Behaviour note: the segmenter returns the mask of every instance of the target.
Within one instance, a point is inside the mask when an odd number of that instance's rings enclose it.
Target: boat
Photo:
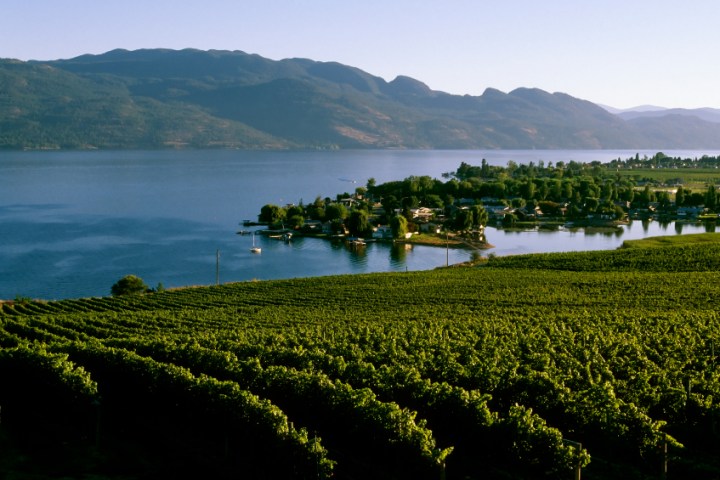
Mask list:
[[[255,245],[255,233],[253,233],[252,237],[253,241],[253,245],[251,249],[249,250],[253,253],[261,253],[262,250],[261,247]]]
[[[354,237],[351,237],[347,239],[347,244],[350,248],[357,249],[361,248],[366,246],[366,242],[363,239]]]
[[[286,242],[289,242],[292,238],[293,235],[292,232],[286,231],[285,233],[279,234],[268,235],[268,238],[276,239],[278,240],[282,240]]]

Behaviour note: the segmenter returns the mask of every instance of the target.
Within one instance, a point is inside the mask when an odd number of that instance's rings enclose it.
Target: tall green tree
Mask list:
[[[258,218],[260,222],[266,222],[270,224],[276,223],[285,219],[286,215],[286,210],[279,206],[272,204],[267,204],[262,207]]]
[[[470,210],[473,216],[473,225],[478,226],[483,226],[487,225],[488,220],[489,216],[486,210],[483,205],[478,204],[473,206]]]
[[[705,207],[711,211],[715,211],[717,204],[717,193],[716,189],[714,185],[710,185],[707,190],[705,197]]]
[[[400,208],[400,203],[394,195],[387,195],[382,198],[381,204],[388,219],[393,217],[396,209]]]
[[[532,179],[527,179],[526,181],[520,184],[520,194],[524,199],[529,200],[534,199],[536,194],[536,186]]]
[[[365,236],[370,229],[369,214],[367,210],[356,209],[356,210],[351,211],[347,223],[348,230],[349,230],[351,235],[358,236]]]
[[[396,215],[392,217],[390,224],[393,233],[393,237],[397,239],[404,238],[408,232],[408,223],[406,218],[402,215]]]
[[[468,231],[472,230],[474,218],[473,217],[473,212],[469,209],[460,209],[456,211],[453,222],[453,226],[456,231]]]
[[[651,202],[655,200],[654,192],[652,192],[649,185],[645,185],[645,186],[637,198],[637,199],[643,206],[647,206]]]
[[[680,185],[677,189],[675,196],[675,203],[677,207],[678,207],[682,206],[685,202],[685,193],[684,189],[682,185]]]
[[[344,204],[338,203],[332,203],[326,207],[325,212],[325,220],[331,221],[336,219],[343,220],[348,217],[348,213],[347,209]]]

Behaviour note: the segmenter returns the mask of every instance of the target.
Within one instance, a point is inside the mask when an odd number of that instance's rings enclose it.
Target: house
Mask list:
[[[357,199],[349,197],[344,198],[340,199],[340,203],[347,207],[349,210],[360,203]]]
[[[303,225],[302,230],[309,233],[321,233],[323,230],[323,225],[321,221],[317,220],[305,220]]]
[[[439,234],[441,231],[441,226],[436,223],[432,222],[425,222],[427,223],[423,223],[419,224],[419,226],[420,232],[425,233],[432,233]]]
[[[411,209],[412,218],[418,222],[427,222],[431,220],[436,214],[435,210],[425,207],[420,207],[415,209]]]
[[[385,240],[393,240],[393,235],[392,228],[388,225],[380,225],[373,230],[372,236],[374,239]]]
[[[493,218],[497,220],[502,220],[506,214],[514,213],[514,209],[510,207],[503,205],[489,205],[484,207],[487,212],[489,217],[489,218]]]
[[[322,233],[329,235],[341,236],[345,236],[349,234],[349,232],[344,224],[337,225],[331,221],[327,221],[322,224]]]
[[[696,218],[703,213],[704,208],[701,206],[694,206],[690,207],[686,206],[684,207],[677,207],[677,213],[678,217],[683,218]]]

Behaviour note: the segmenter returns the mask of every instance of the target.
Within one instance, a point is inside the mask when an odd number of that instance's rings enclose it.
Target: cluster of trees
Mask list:
[[[284,207],[272,204],[264,205],[258,217],[259,221],[276,227],[298,229],[302,228],[308,220],[323,222],[330,222],[331,233],[346,233],[353,236],[366,237],[372,235],[373,227],[377,225],[389,225],[392,229],[395,238],[400,238],[410,231],[416,231],[418,227],[412,211],[422,206],[435,210],[447,229],[458,231],[467,231],[487,223],[489,216],[480,202],[465,208],[456,208],[453,201],[446,202],[437,194],[426,194],[402,196],[399,200],[393,193],[383,194],[384,186],[375,187],[373,178],[369,180],[368,187],[358,187],[354,194],[345,193],[337,195],[335,199],[317,197],[313,203],[306,205],[302,203]]]
[[[619,158],[608,163],[608,168],[612,169],[621,168],[639,168],[641,169],[648,168],[717,168],[720,164],[720,157],[714,156],[704,155],[698,158],[690,158],[672,157],[667,155],[662,152],[658,152],[652,157],[645,156],[640,157],[639,153],[632,157],[623,160]]]
[[[157,287],[153,289],[147,286],[141,278],[133,274],[129,274],[118,280],[111,288],[111,292],[112,296],[119,296],[136,295],[146,293],[161,292],[165,289],[162,283],[158,283]]]
[[[365,236],[372,233],[372,226],[370,222],[372,210],[372,203],[367,199],[363,197],[365,190],[360,186],[356,191],[352,207],[348,207],[341,199],[346,198],[351,198],[350,194],[338,195],[334,201],[328,197],[324,199],[318,196],[313,203],[306,205],[301,201],[298,205],[291,205],[284,207],[272,204],[268,204],[262,207],[257,220],[276,226],[280,225],[287,228],[298,229],[304,226],[307,220],[323,222],[330,222],[333,233],[346,230],[355,236]]]
[[[317,197],[313,203],[283,207],[269,204],[262,207],[258,218],[262,222],[298,229],[308,220],[331,222],[333,232],[344,232],[361,237],[369,235],[374,224],[390,224],[396,236],[417,229],[411,212],[421,206],[434,210],[446,229],[457,231],[468,231],[486,224],[489,218],[484,205],[503,205],[531,212],[539,208],[547,216],[577,219],[597,214],[616,219],[624,218],[630,208],[646,208],[655,202],[662,208],[703,205],[710,211],[715,211],[719,203],[718,194],[713,184],[705,191],[692,191],[681,186],[675,195],[668,191],[651,188],[650,184],[639,185],[637,179],[618,174],[616,162],[609,164],[568,162],[544,163],[520,165],[510,161],[505,167],[489,165],[483,158],[481,166],[473,166],[463,162],[456,171],[443,174],[444,181],[425,176],[411,176],[402,180],[377,184],[374,178],[369,179],[366,186],[357,188],[354,193],[338,194],[335,199]],[[659,163],[664,157],[659,153],[656,159],[646,161],[652,164]],[[707,157],[703,157],[703,165],[711,161]]]

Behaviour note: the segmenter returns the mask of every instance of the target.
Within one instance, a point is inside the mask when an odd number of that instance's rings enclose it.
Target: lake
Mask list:
[[[654,155],[656,151],[601,150],[597,151],[375,151],[264,152],[260,151],[177,151],[1,152],[0,164],[0,298],[11,299],[17,296],[51,299],[109,295],[111,285],[126,274],[140,275],[151,288],[161,283],[166,287],[215,284],[218,253],[220,282],[228,282],[370,272],[425,270],[470,259],[469,251],[418,246],[410,247],[373,244],[356,253],[339,244],[311,238],[294,238],[290,243],[259,237],[262,254],[250,253],[252,237],[235,234],[244,219],[255,220],[263,204],[311,203],[314,199],[353,191],[372,177],[379,183],[425,174],[439,179],[444,172],[453,172],[463,162],[478,166],[484,157],[489,164],[506,166],[507,162],[607,161],[633,156]],[[614,249],[627,239],[678,233],[681,226],[633,223],[618,233],[587,234],[582,231],[516,232],[489,229],[487,237],[497,255],[554,251]],[[719,154],[714,151],[663,151],[669,156],[694,157]],[[682,225],[681,233],[705,232],[703,225]]]

